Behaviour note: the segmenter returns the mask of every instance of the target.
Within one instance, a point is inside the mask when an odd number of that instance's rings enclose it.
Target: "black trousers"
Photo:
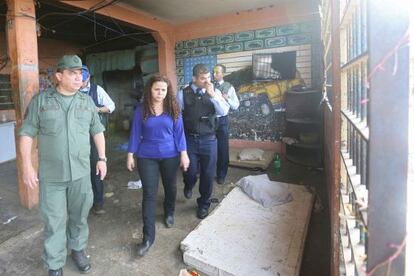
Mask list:
[[[216,176],[218,180],[225,180],[228,171],[229,159],[229,121],[228,116],[219,117],[219,123],[218,127],[216,131],[217,143],[217,163]]]
[[[143,240],[153,242],[155,239],[155,224],[156,214],[157,198],[159,178],[160,174],[161,174],[162,183],[164,188],[164,215],[166,216],[174,214],[176,197],[176,178],[180,160],[179,155],[177,157],[162,159],[138,158],[137,165],[143,187],[142,208],[143,230]]]
[[[96,165],[99,157],[98,154],[93,138],[91,136],[90,140],[91,148],[90,156],[90,160],[91,174],[90,174],[93,192],[93,202],[94,206],[102,207],[103,203],[104,195],[104,187],[103,182],[100,178],[100,175],[96,175]]]
[[[189,169],[183,174],[183,178],[186,190],[192,190],[198,180],[197,175],[199,171],[200,177],[199,190],[200,196],[197,200],[198,208],[210,208],[210,199],[213,189],[213,180],[216,167],[217,153],[217,140],[214,134],[206,137],[198,137],[186,136],[187,142],[187,150],[190,161]]]

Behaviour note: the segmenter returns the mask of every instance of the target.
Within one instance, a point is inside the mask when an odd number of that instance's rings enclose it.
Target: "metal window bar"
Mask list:
[[[364,275],[364,269],[365,265],[363,259],[367,251],[368,236],[367,221],[368,189],[367,185],[368,177],[368,145],[369,133],[367,124],[369,113],[368,101],[369,93],[367,86],[367,66],[369,57],[367,51],[367,0],[341,0],[341,34],[343,43],[340,47],[348,47],[342,53],[341,61],[346,62],[342,67],[342,74],[344,82],[342,93],[343,93],[342,117],[344,145],[341,153],[342,157],[342,180],[341,197],[342,211],[346,218],[341,220],[341,225],[345,225],[341,228],[341,243],[343,247],[344,269],[346,275]]]
[[[353,51],[352,60],[357,54],[357,48],[356,43],[357,45],[356,36],[356,18],[355,14],[353,14],[352,19],[352,26],[351,24],[352,32],[352,53]]]
[[[254,55],[253,56],[253,71],[254,79],[257,80],[276,80],[281,78],[281,77],[280,73],[272,68],[272,54],[256,54]]]
[[[347,98],[347,110],[351,110],[351,105],[352,107],[351,100],[351,95],[350,91],[352,86],[352,81],[351,76],[349,72],[351,70],[347,70],[346,74],[347,84],[347,92],[346,90]]]
[[[352,92],[351,90],[352,96],[352,105],[351,110],[352,108],[352,112],[355,116],[356,112],[356,89],[357,91],[356,75],[355,70],[356,70],[353,66],[351,73],[352,71],[352,84],[353,82],[352,88]]]
[[[355,23],[356,41],[356,56],[359,56],[361,53],[361,32],[360,15],[360,10],[358,9],[356,9],[355,16]]]
[[[14,106],[12,96],[12,92],[10,80],[10,75],[6,75],[2,74],[0,76],[0,110],[7,110],[14,109]]]
[[[367,1],[365,0],[361,0],[363,1],[360,1],[361,22],[361,28],[362,32],[361,37],[362,48],[362,52],[366,52],[367,50]]]
[[[351,44],[351,27],[349,26],[347,26],[347,53],[346,62],[348,62],[351,60],[350,56],[351,58],[351,53],[352,49]]]
[[[361,116],[361,82],[361,73],[360,66],[358,66],[356,67],[357,83],[357,117],[360,118]]]
[[[353,66],[351,70],[352,85],[350,93],[352,94],[352,98],[351,107],[352,114],[355,114],[355,102],[356,94],[355,96],[356,84],[355,69]]]
[[[360,135],[356,135],[356,155],[355,160],[356,158],[356,165],[355,163],[356,169],[356,173],[360,175],[361,157],[361,142]]]
[[[367,69],[367,65],[364,61],[361,65],[361,120],[366,123],[367,117],[367,105],[368,107],[367,100],[367,90],[366,83],[367,79],[366,78],[367,74],[366,73]]]
[[[367,168],[367,164],[368,160],[367,156],[368,144],[366,140],[364,139],[362,139],[362,143],[361,144],[362,147],[361,152],[362,150],[361,159],[362,157],[361,164],[361,183],[365,185],[367,189],[369,189],[368,185]]]

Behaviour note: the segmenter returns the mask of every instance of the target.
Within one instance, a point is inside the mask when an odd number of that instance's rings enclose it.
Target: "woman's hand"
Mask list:
[[[187,171],[188,167],[189,167],[190,161],[188,155],[186,151],[182,151],[184,152],[181,152],[180,165],[180,167],[184,172]]]
[[[129,171],[133,171],[133,170],[135,167],[135,161],[133,155],[133,153],[128,153],[127,158],[127,168]]]

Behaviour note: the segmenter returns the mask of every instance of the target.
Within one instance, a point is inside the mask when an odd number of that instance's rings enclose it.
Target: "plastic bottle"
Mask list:
[[[273,162],[274,166],[275,174],[278,175],[280,174],[281,166],[281,159],[279,154],[276,154],[275,158]]]

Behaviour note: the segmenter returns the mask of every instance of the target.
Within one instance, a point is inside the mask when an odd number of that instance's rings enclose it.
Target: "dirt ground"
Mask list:
[[[195,188],[192,200],[186,200],[183,195],[182,175],[178,173],[175,224],[173,228],[167,229],[162,222],[163,215],[162,206],[163,190],[159,188],[156,231],[156,239],[148,254],[142,258],[137,258],[134,251],[136,245],[142,238],[141,208],[140,203],[142,194],[141,190],[128,190],[127,182],[139,179],[137,172],[128,172],[125,165],[126,155],[121,145],[127,142],[127,133],[121,133],[110,137],[107,142],[108,168],[108,177],[105,181],[106,195],[104,208],[106,212],[102,217],[91,214],[89,218],[90,238],[87,252],[91,257],[93,269],[89,275],[178,275],[180,270],[186,267],[182,259],[182,253],[179,249],[180,241],[199,224],[200,220],[196,218],[196,200],[198,192]],[[42,246],[42,226],[37,207],[28,211],[19,205],[16,180],[16,163],[12,161],[0,165],[0,275],[48,275],[41,260]],[[267,172],[272,180],[305,185],[316,191],[318,208],[314,209],[308,231],[300,275],[329,276],[330,235],[328,203],[323,171],[312,170],[283,161],[281,175],[275,175],[270,167]],[[221,201],[241,177],[252,174],[262,174],[263,172],[235,168],[231,168],[225,185],[215,185],[213,197]],[[64,271],[64,275],[80,275],[69,256]],[[213,203],[211,210],[216,207],[218,203]]]

